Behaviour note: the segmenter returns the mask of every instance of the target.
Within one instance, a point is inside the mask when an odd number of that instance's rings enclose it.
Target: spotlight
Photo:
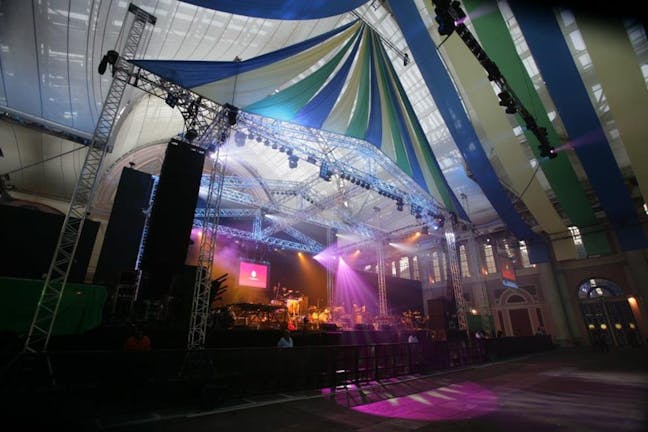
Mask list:
[[[408,53],[404,53],[403,60],[403,66],[407,66],[410,62],[410,59]]]
[[[213,143],[207,147],[207,152],[210,158],[215,158],[216,152],[216,144]]]
[[[266,146],[270,146],[271,144],[269,140],[267,139],[264,140],[264,145]]]
[[[450,0],[433,0],[433,3],[436,5],[435,10],[436,15],[435,18],[438,24],[438,30],[440,35],[445,35],[449,36],[454,32],[455,28],[455,23],[452,17],[449,12],[450,4]]]
[[[547,158],[552,159],[557,157],[557,153],[554,147],[552,147],[548,145],[543,145],[539,147],[540,149],[540,156],[544,158]]]
[[[445,218],[442,216],[440,215],[436,217],[435,221],[436,225],[436,229],[438,229],[443,228],[443,227],[445,223]]]
[[[315,164],[317,162],[314,156],[310,155],[307,158],[307,162],[312,163],[310,164]]]
[[[296,168],[297,168],[297,164],[299,159],[297,156],[293,155],[292,155],[288,157],[289,164],[289,168],[293,169]]]
[[[188,129],[184,136],[185,138],[188,142],[192,142],[198,136],[198,132],[194,129]]]
[[[106,72],[107,66],[109,63],[113,66],[115,65],[119,57],[119,55],[116,51],[112,50],[109,50],[103,57],[98,67],[98,71],[100,75],[102,75]]]
[[[236,125],[239,112],[238,108],[230,104],[226,103],[225,106],[229,125],[232,126]]]
[[[166,104],[170,107],[173,108],[177,105],[178,101],[178,96],[175,94],[171,92],[169,92],[166,97],[165,100]]]
[[[500,100],[499,105],[505,107],[507,107],[506,108],[505,112],[509,114],[514,114],[517,112],[517,108],[516,108],[514,99],[511,96],[507,91],[502,91],[502,92],[498,94],[498,96]]]
[[[501,79],[502,75],[498,67],[493,61],[489,59],[486,59],[482,62],[481,63],[482,65],[488,74],[488,80],[491,81],[497,81]]]
[[[321,167],[320,168],[320,177],[326,181],[330,181],[331,179],[332,172],[329,170],[328,165],[327,163],[322,163]]]
[[[238,147],[241,147],[245,145],[246,139],[246,135],[242,132],[237,130],[234,137],[235,143]]]
[[[429,227],[426,225],[424,225],[421,230],[422,234],[427,235],[429,234]]]

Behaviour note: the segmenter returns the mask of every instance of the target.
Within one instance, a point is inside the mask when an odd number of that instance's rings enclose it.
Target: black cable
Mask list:
[[[532,175],[529,181],[521,193],[517,198],[518,200],[522,200],[523,197],[526,192],[535,178],[540,167],[540,163],[538,162],[533,174]]]

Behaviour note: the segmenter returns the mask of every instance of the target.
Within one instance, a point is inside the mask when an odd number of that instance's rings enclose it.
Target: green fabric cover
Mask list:
[[[64,335],[81,334],[95,328],[101,323],[103,309],[107,296],[107,289],[103,286],[82,284],[76,283],[68,283],[65,288],[57,316],[54,324],[53,335]],[[38,280],[11,278],[0,278],[0,331],[14,331],[20,334],[26,334],[30,327],[43,286],[43,280]]]

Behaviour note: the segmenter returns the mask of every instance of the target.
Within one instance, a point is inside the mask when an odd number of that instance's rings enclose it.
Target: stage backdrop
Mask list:
[[[386,276],[388,313],[391,315],[399,315],[409,310],[423,312],[422,286],[420,281]],[[357,271],[357,273],[366,283],[371,285],[375,291],[377,300],[378,284],[378,278],[377,273]],[[366,305],[368,310],[375,314],[378,314],[378,304],[373,305]]]

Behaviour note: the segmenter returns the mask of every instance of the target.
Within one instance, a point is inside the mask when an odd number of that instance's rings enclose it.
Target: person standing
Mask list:
[[[134,330],[134,334],[129,337],[126,341],[124,346],[124,350],[130,352],[148,352],[152,349],[150,337],[146,336],[141,328],[137,327]]]
[[[291,348],[295,345],[293,345],[293,341],[290,334],[290,331],[286,329],[285,331],[284,329],[283,335],[279,340],[277,344],[277,347],[282,348]]]

